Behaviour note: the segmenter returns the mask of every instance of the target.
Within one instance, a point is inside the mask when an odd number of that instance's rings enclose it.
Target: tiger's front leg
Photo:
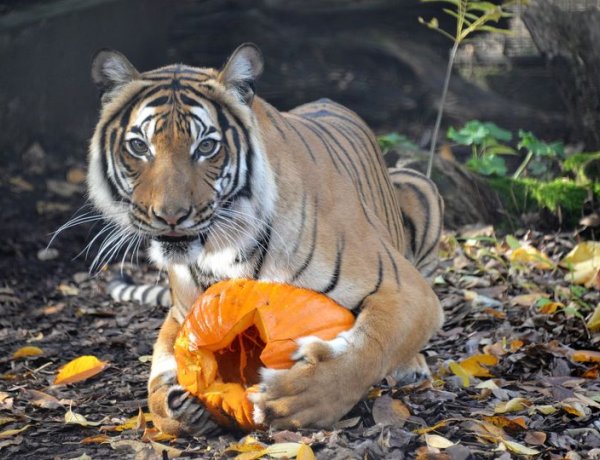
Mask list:
[[[379,291],[366,298],[356,322],[352,329],[329,341],[324,341],[314,337],[303,338],[299,342],[299,348],[295,356],[296,364],[289,370],[263,370],[261,392],[254,394],[252,398],[255,405],[255,421],[279,428],[307,426],[330,427],[351,409],[367,392],[370,387],[394,371],[414,366],[420,350],[441,325],[443,316],[439,302],[426,280],[405,260],[401,287],[382,285]]]
[[[148,402],[149,408],[154,417],[154,425],[163,432],[175,435],[189,434],[194,436],[214,434],[219,431],[219,428],[201,402],[180,386],[177,382],[176,372],[177,368],[173,350],[174,344],[180,325],[169,312],[162,326],[157,340],[154,346],[150,378],[148,385]]]

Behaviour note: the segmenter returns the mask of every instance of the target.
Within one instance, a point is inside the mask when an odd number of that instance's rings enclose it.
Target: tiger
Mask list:
[[[148,387],[148,405],[157,427],[167,434],[196,436],[212,434],[218,427],[200,401],[177,383],[173,346],[179,329],[196,297],[219,280],[241,278],[284,283],[321,292],[355,314],[354,326],[329,341],[310,336],[298,339],[292,368],[285,370],[261,369],[259,390],[251,396],[255,423],[276,428],[332,427],[376,384],[389,375],[399,380],[425,378],[431,374],[420,351],[443,323],[443,311],[430,283],[443,224],[443,202],[434,183],[418,172],[406,169],[387,170],[374,133],[354,111],[325,98],[282,113],[255,94],[255,84],[264,67],[263,55],[257,46],[249,43],[239,46],[220,69],[175,64],[140,73],[121,52],[101,49],[93,60],[91,74],[101,93],[100,116],[90,143],[87,182],[91,202],[107,221],[119,227],[124,237],[141,237],[149,242],[149,257],[168,277],[170,307],[154,344]]]

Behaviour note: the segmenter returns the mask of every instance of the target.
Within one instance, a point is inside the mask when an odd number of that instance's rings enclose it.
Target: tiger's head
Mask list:
[[[151,256],[158,264],[189,263],[203,250],[208,236],[235,211],[241,215],[268,214],[274,187],[252,109],[255,79],[262,73],[263,63],[260,51],[253,44],[244,44],[235,51],[221,70],[180,65],[171,65],[140,74],[122,54],[115,51],[102,50],[95,57],[92,66],[92,77],[102,94],[101,116],[90,144],[88,187],[91,200],[107,219],[117,225],[123,235],[136,234],[151,240]]]

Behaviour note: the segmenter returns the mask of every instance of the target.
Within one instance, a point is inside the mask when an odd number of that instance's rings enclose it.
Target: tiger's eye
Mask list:
[[[212,152],[215,147],[217,143],[215,140],[211,139],[203,139],[205,140],[201,141],[197,148],[197,152],[203,155],[206,155],[212,153]]]
[[[128,145],[130,153],[131,153],[135,156],[141,156],[145,155],[148,151],[149,149],[145,142],[141,140],[136,138],[137,139],[132,139],[128,141]]]

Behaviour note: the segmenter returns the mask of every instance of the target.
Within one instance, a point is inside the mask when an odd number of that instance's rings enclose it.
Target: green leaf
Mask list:
[[[480,158],[470,158],[467,162],[467,166],[478,173],[486,176],[490,176],[494,175],[499,176],[505,176],[507,172],[507,168],[504,159],[501,157],[493,155],[487,155]]]
[[[519,130],[519,135],[520,141],[518,144],[518,148],[524,148],[531,152],[536,156],[556,157],[560,157],[564,156],[564,146],[562,142],[546,143],[540,140],[532,133],[528,131]]]
[[[518,153],[512,147],[505,145],[501,144],[497,144],[487,148],[486,151],[487,154],[502,155],[515,155]]]
[[[401,147],[412,150],[417,150],[418,146],[410,140],[404,135],[402,135],[396,132],[394,132],[378,137],[378,142],[382,150],[387,150],[399,147]]]

